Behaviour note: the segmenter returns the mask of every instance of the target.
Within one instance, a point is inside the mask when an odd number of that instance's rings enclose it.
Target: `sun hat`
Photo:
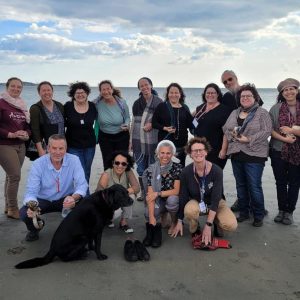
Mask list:
[[[291,78],[288,78],[282,81],[278,84],[277,89],[279,93],[283,91],[282,90],[286,88],[287,87],[291,87],[291,86],[296,88],[298,89],[300,85],[299,81],[295,79]]]

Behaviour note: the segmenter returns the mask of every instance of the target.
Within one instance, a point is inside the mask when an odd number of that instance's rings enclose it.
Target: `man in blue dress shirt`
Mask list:
[[[33,241],[39,239],[39,229],[36,228],[33,223],[34,212],[28,206],[28,201],[36,201],[40,210],[40,214],[52,212],[61,212],[63,208],[72,209],[79,200],[86,195],[88,187],[82,166],[78,157],[72,154],[66,153],[67,147],[66,139],[63,135],[55,134],[49,138],[48,147],[48,154],[42,156],[33,162],[28,178],[23,204],[25,205],[20,209],[20,217],[25,223],[29,231],[26,236],[26,241]]]

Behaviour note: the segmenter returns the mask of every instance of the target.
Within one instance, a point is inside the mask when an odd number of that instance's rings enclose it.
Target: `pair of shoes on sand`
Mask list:
[[[132,262],[139,261],[137,260],[144,261],[149,261],[150,259],[150,255],[145,246],[138,240],[132,241],[133,240],[128,240],[125,242],[124,249],[124,256],[127,261]]]

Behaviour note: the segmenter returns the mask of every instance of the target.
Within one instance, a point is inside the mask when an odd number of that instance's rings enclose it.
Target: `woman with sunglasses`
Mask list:
[[[178,197],[180,185],[179,178],[182,168],[180,163],[179,165],[179,160],[175,157],[176,149],[174,144],[168,140],[163,140],[158,144],[156,149],[157,161],[146,170],[143,177],[145,178],[146,184],[145,190],[147,190],[145,213],[147,234],[143,242],[145,246],[151,246],[155,248],[161,246],[162,238],[162,232],[160,219],[165,217],[168,212],[171,217],[171,225],[168,231],[168,234],[172,234],[177,222],[177,213],[179,202]]]
[[[234,175],[236,182],[237,195],[240,214],[236,221],[241,222],[250,219],[250,206],[252,211],[254,219],[252,225],[260,228],[263,224],[263,219],[265,215],[264,196],[262,188],[262,176],[269,149],[268,138],[271,134],[272,128],[272,123],[268,112],[259,105],[259,95],[254,85],[250,84],[246,84],[241,86],[237,94],[237,98],[240,104],[239,108],[233,111],[227,120],[223,128],[224,133],[228,146],[227,155],[230,155]]]
[[[134,162],[131,156],[127,152],[123,151],[115,151],[112,155],[109,161],[109,167],[101,176],[98,183],[97,190],[102,190],[110,187],[115,184],[119,184],[126,188],[130,196],[135,200],[135,195],[140,192],[140,187],[137,179],[132,169]],[[132,216],[132,205],[128,207],[122,207],[121,219],[118,227],[126,233],[133,233],[133,229],[128,225],[128,221]],[[112,220],[108,227],[113,228],[114,226]]]
[[[210,162],[206,159],[211,147],[206,138],[202,137],[191,138],[186,147],[187,152],[194,161],[183,169],[180,178],[180,189],[179,200],[178,221],[172,235],[175,238],[178,234],[183,235],[183,219],[186,218],[189,223],[189,230],[193,237],[200,234],[199,219],[199,215],[207,215],[206,222],[202,232],[202,242],[207,246],[212,240],[212,227],[214,224],[214,236],[221,236],[223,230],[230,231],[235,231],[237,227],[237,222],[233,213],[226,205],[225,199],[222,199],[223,183],[223,173],[221,168],[215,164]]]

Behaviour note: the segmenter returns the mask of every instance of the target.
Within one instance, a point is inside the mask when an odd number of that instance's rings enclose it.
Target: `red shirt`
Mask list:
[[[25,115],[22,110],[19,109],[12,106],[2,99],[0,99],[0,145],[17,145],[25,142],[17,138],[8,138],[8,133],[11,132],[13,133],[19,130],[23,130],[27,131],[28,135],[32,135],[31,134],[30,128],[28,123],[26,123],[26,119]]]

